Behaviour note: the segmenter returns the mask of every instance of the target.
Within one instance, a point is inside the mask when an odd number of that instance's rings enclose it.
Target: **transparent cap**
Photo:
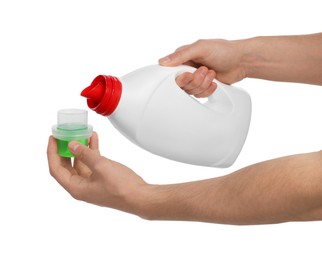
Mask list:
[[[57,124],[52,127],[52,131],[53,135],[57,140],[57,148],[58,154],[64,157],[73,157],[73,155],[68,148],[68,143],[73,140],[77,141],[85,145],[89,144],[88,143],[88,138],[92,136],[93,127],[87,123],[88,119],[88,113],[86,110],[78,109],[63,109],[58,111],[57,116]]]
[[[88,125],[88,113],[86,110],[78,109],[63,109],[58,111],[57,116],[57,124],[52,127],[53,134],[56,139],[69,141],[73,140],[88,139],[92,134],[93,129],[91,125]]]
[[[82,128],[87,127],[88,123],[88,113],[86,110],[78,109],[63,109],[58,111],[57,116],[57,127],[60,129],[70,130],[74,130]]]

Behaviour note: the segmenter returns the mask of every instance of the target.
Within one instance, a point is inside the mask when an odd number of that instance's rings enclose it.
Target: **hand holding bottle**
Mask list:
[[[246,78],[255,78],[276,81],[305,83],[309,84],[322,85],[321,68],[322,59],[321,50],[321,45],[322,33],[302,35],[272,36],[260,36],[247,39],[235,40],[223,40],[219,39],[199,40],[191,44],[180,47],[173,53],[159,60],[160,65],[169,66],[177,66],[181,64],[185,64],[200,68],[193,74],[186,73],[177,77],[176,83],[189,93],[198,93],[196,97],[204,97],[212,94],[214,87],[209,79],[214,77],[218,80],[226,84],[232,84]],[[207,71],[201,66],[205,66],[209,70]]]
[[[208,97],[216,90],[216,84],[211,81],[215,78],[224,83],[231,84],[239,81],[245,78],[246,74],[241,62],[242,46],[240,41],[232,41],[213,39],[215,40],[199,40],[192,44],[183,46],[179,48],[173,53],[159,60],[160,65],[169,66],[176,66],[182,64],[193,66],[198,68],[195,73],[191,73],[187,72],[177,77],[176,81],[179,86],[189,94],[194,95],[197,97]]]

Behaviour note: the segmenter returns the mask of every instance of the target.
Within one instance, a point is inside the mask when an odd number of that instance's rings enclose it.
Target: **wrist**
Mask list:
[[[189,212],[185,212],[186,208],[182,206],[186,204],[184,196],[181,194],[183,193],[178,190],[178,186],[185,186],[184,184],[158,185],[153,185],[149,184],[144,187],[145,188],[140,190],[140,194],[138,198],[137,209],[136,215],[137,215],[144,219],[149,220],[183,220],[189,218]]]
[[[148,185],[140,191],[140,202],[138,208],[139,210],[137,215],[146,220],[169,220],[202,221],[211,222],[220,215],[215,216],[214,210],[210,209],[207,201],[209,201],[209,194],[207,194],[205,187],[209,187],[209,185],[213,185],[212,188],[216,189],[217,178],[216,182],[207,180],[202,181],[164,185]]]
[[[241,54],[241,61],[240,59],[242,70],[244,71],[245,77],[246,78],[257,78],[256,74],[261,62],[263,61],[263,57],[258,53],[258,45],[260,45],[261,39],[263,37],[253,37],[255,38],[251,38],[237,41],[238,47]]]
[[[162,210],[162,205],[166,205],[164,195],[164,187],[162,187],[166,185],[155,185],[145,183],[147,184],[145,185],[139,189],[137,194],[134,200],[133,201],[134,214],[144,219],[149,220],[154,220],[159,219],[159,215],[160,215],[159,211]]]

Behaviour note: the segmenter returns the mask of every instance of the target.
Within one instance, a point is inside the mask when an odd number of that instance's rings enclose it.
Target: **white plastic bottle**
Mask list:
[[[108,117],[112,124],[126,137],[137,145],[153,153],[173,160],[196,165],[219,167],[227,167],[233,164],[240,152],[246,139],[251,117],[251,100],[249,95],[243,90],[237,87],[226,85],[217,81],[217,89],[208,99],[207,103],[200,103],[176,85],[175,78],[183,72],[194,72],[195,68],[183,65],[175,67],[166,67],[158,65],[151,65],[137,70],[119,78],[101,75],[96,77],[90,86],[83,90],[81,95],[87,98],[88,106],[98,113]]]

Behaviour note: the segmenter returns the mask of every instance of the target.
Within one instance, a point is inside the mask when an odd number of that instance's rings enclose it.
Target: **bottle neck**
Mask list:
[[[87,98],[87,103],[88,107],[97,113],[105,116],[109,116],[114,112],[118,105],[121,97],[122,91],[122,84],[120,80],[116,77],[103,75],[98,75],[93,81],[90,86],[86,88],[81,92],[81,96]]]

